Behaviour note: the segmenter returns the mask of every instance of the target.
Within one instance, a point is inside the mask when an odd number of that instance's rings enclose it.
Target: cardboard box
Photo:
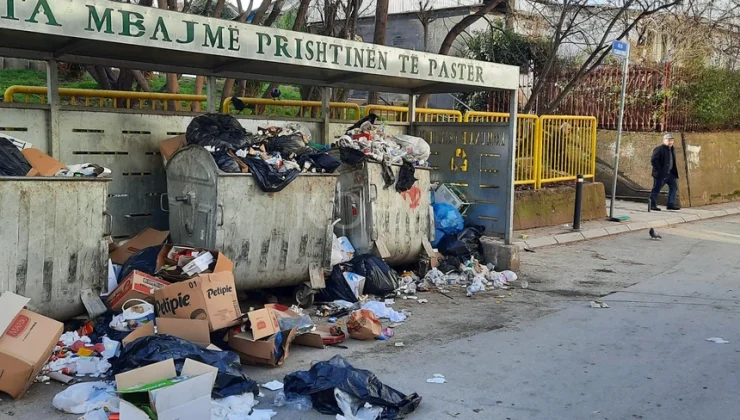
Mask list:
[[[111,309],[115,311],[121,311],[124,303],[130,299],[140,299],[148,302],[154,304],[155,302],[154,292],[165,287],[170,285],[170,283],[142,272],[135,270],[114,289],[107,297],[106,302]]]
[[[165,165],[174,153],[181,148],[187,145],[186,135],[181,135],[160,142],[160,152],[164,161]]]
[[[163,244],[169,235],[169,231],[160,231],[148,228],[142,231],[135,236],[116,248],[109,256],[113,263],[122,265],[134,254],[142,249]]]
[[[66,169],[67,166],[38,149],[32,148],[26,148],[21,151],[24,157],[32,167],[33,174],[29,173],[29,176],[53,176],[62,169]]]
[[[190,319],[164,318],[156,318],[154,323],[147,323],[133,331],[121,341],[124,347],[131,343],[137,339],[143,337],[155,335],[155,323],[156,325],[156,334],[166,334],[178,337],[194,343],[204,348],[211,346],[209,325],[206,320]]]
[[[6,291],[0,298],[0,391],[4,391],[15,399],[21,398],[33,382],[51,354],[63,331],[63,324],[54,320],[24,309],[30,299]]]
[[[280,366],[288,356],[290,346],[295,337],[295,330],[289,330],[274,335],[265,339],[255,339],[252,332],[245,332],[231,335],[228,341],[229,347],[240,356],[240,360],[244,363],[253,364],[259,364],[273,366]],[[276,353],[276,342],[279,336],[282,341],[280,345],[281,353]]]
[[[185,362],[180,376],[193,376],[183,381],[177,375],[173,358],[168,360],[126,372],[115,376],[117,391],[120,401],[120,420],[150,420],[149,415],[135,404],[141,404],[149,407],[159,420],[199,420],[211,418],[211,394],[218,370],[217,368],[189,359]]]
[[[296,336],[293,344],[310,347],[318,348],[322,349],[326,347],[328,341],[335,345],[347,339],[345,335],[339,336],[339,337],[332,335],[331,330],[332,326],[328,325],[317,325],[314,331]]]
[[[208,320],[211,331],[213,331],[240,324],[242,315],[239,304],[233,274],[229,271],[210,274],[202,274],[194,278],[159,289],[154,292],[155,310],[158,316],[164,318],[197,319]]]
[[[165,244],[159,254],[158,254],[156,266],[158,270],[167,265],[174,265],[176,262],[168,258],[168,255],[173,248],[186,248],[201,252],[202,251],[208,251],[215,257],[215,263],[212,273],[233,272],[234,268],[234,263],[218,250],[209,250],[202,248],[182,246],[179,245]],[[174,282],[186,280],[191,278],[193,278],[184,274],[180,276],[170,274],[165,271],[157,274],[164,278],[169,279]]]
[[[265,308],[249,312],[247,315],[250,323],[253,339],[258,340],[273,335],[280,331],[278,320],[275,311],[270,307],[265,307]]]

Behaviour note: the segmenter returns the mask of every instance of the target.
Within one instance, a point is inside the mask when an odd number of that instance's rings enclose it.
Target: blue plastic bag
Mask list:
[[[461,232],[464,228],[464,219],[457,209],[452,205],[445,203],[435,203],[433,206],[435,221],[435,228],[449,235],[455,235]]]

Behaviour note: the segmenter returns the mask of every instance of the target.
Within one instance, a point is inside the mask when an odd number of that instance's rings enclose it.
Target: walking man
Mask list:
[[[662,210],[657,206],[657,199],[663,186],[667,184],[669,188],[669,193],[667,205],[667,210],[681,210],[677,204],[678,180],[678,173],[676,165],[675,153],[673,145],[674,141],[672,134],[666,133],[663,137],[663,144],[655,148],[652,154],[651,162],[652,168],[652,175],[654,182],[650,198],[651,211],[658,211]]]

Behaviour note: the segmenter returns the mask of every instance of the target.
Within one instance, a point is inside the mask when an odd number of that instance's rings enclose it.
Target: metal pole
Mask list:
[[[624,59],[622,81],[620,104],[618,120],[617,137],[616,141],[615,154],[613,180],[612,185],[611,196],[610,211],[609,215],[610,219],[615,219],[614,210],[615,199],[618,176],[618,172],[620,153],[620,147],[622,131],[627,81],[629,65],[629,52],[630,48],[628,46],[627,54]]]
[[[573,230],[579,231],[581,227],[580,226],[581,218],[582,198],[583,186],[584,178],[582,174],[578,174],[577,179],[575,195],[574,213],[573,226]]]
[[[58,65],[57,61],[52,59],[47,61],[47,88],[48,102],[50,107],[49,114],[49,129],[48,154],[57,159],[61,159],[60,107],[58,87]]]
[[[321,110],[322,114],[323,126],[322,132],[323,136],[322,141],[316,143],[325,144],[331,144],[330,133],[330,121],[331,117],[330,112],[330,102],[332,93],[332,89],[329,87],[321,87],[322,97],[322,106]]]
[[[504,211],[505,216],[504,223],[505,228],[504,241],[506,245],[511,245],[513,234],[513,221],[515,190],[515,168],[517,140],[517,132],[518,94],[518,90],[512,90],[510,93],[510,109],[508,133],[509,149],[510,157],[509,155],[506,164],[506,201]]]
[[[207,112],[211,113],[215,113],[218,109],[217,102],[217,98],[216,77],[212,75],[206,76],[207,102]]]
[[[416,111],[416,96],[413,94],[409,94],[409,104],[408,108],[409,116],[408,118],[410,126],[409,127],[409,135],[415,135]]]

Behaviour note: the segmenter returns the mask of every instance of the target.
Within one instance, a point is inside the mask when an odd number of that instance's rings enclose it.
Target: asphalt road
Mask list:
[[[519,291],[499,305],[492,299],[472,301],[456,298],[457,305],[440,313],[432,306],[411,316],[408,327],[425,331],[414,338],[395,338],[406,342],[403,349],[379,342],[346,351],[336,350],[357,366],[375,372],[382,381],[406,393],[415,392],[424,397],[421,406],[409,419],[612,419],[721,420],[740,419],[740,323],[740,216],[684,225],[661,231],[663,241],[649,241],[646,231],[524,253],[522,275],[537,291]],[[75,418],[53,414],[48,409],[53,394],[37,383],[26,398],[17,403],[0,402],[0,419]],[[260,382],[278,379],[295,369],[307,369],[310,361],[326,360],[333,351],[315,353],[298,347],[282,369],[244,369]],[[291,412],[280,410],[275,419],[325,419],[316,412]],[[461,319],[468,319],[482,333],[456,334]],[[588,304],[594,295],[603,295],[609,309],[593,309]],[[435,372],[446,376],[447,384],[425,383]],[[258,408],[268,408],[274,393],[269,392]],[[718,336],[731,343],[717,345],[705,339]],[[456,323],[447,325],[453,311]]]

